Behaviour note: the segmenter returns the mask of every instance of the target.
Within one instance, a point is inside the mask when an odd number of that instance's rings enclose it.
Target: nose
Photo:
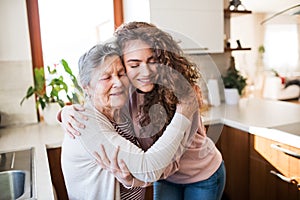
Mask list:
[[[121,87],[123,84],[119,77],[120,76],[113,76],[112,79],[113,87]]]
[[[152,71],[149,65],[147,64],[143,64],[142,66],[141,64],[140,73],[141,75],[146,76],[150,76],[152,72]]]

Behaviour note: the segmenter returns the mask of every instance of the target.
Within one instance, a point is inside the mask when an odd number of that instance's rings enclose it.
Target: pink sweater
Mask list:
[[[222,161],[222,155],[216,147],[212,140],[206,136],[206,131],[204,127],[198,112],[193,117],[192,123],[191,127],[186,131],[196,132],[191,140],[187,145],[187,147],[183,153],[182,149],[178,150],[174,158],[175,161],[166,168],[162,177],[162,179],[165,179],[171,182],[184,184],[196,182],[204,180],[210,177],[219,167]],[[136,118],[137,114],[137,105],[141,104],[143,100],[144,94],[133,92],[130,101],[130,108],[134,123],[136,133],[138,133],[139,129]],[[138,138],[139,141],[143,149],[147,149],[155,142],[150,138]]]

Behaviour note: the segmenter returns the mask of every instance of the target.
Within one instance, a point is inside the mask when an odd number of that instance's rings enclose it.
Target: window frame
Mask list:
[[[35,68],[40,68],[44,66],[43,56],[42,45],[41,37],[40,24],[39,11],[38,4],[38,0],[26,0],[27,13],[29,32],[30,41],[31,49],[32,64],[33,72]],[[123,4],[122,0],[114,0],[113,7],[114,5],[114,23],[115,29],[123,23]]]

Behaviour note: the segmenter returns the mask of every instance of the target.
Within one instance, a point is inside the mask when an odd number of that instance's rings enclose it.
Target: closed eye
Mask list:
[[[147,63],[153,65],[156,64],[158,63],[156,61],[152,61],[150,62]]]
[[[128,62],[128,66],[132,68],[135,68],[140,66],[140,63],[138,62]]]
[[[103,76],[98,79],[100,80],[109,80],[110,78],[110,76]]]
[[[147,63],[153,65],[153,64],[157,64],[158,63],[157,60],[152,57],[149,58]]]

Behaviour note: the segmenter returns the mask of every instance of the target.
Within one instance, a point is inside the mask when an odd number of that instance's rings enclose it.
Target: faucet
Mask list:
[[[0,156],[0,166],[1,168],[5,166],[7,157],[6,158],[6,153],[1,153]]]
[[[15,152],[12,152],[8,153],[1,153],[0,156],[0,171],[3,171],[13,169],[15,164],[15,158],[16,154]]]

